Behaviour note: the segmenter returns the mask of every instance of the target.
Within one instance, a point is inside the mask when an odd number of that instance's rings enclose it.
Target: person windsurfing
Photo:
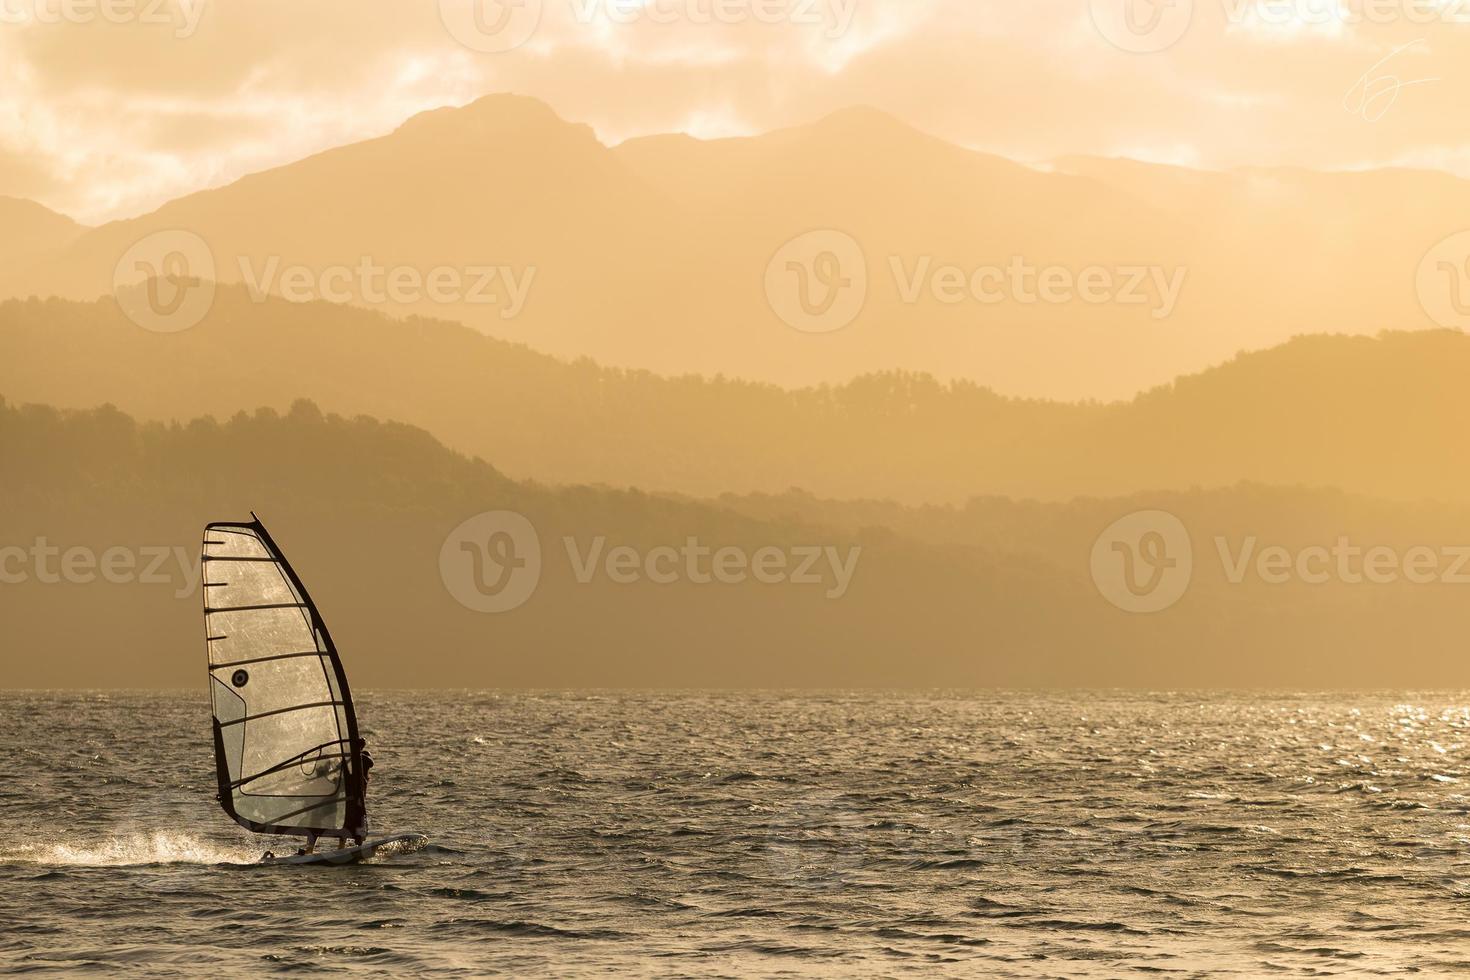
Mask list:
[[[321,614],[300,578],[254,514],[249,522],[213,522],[205,527],[200,563],[218,802],[231,819],[252,833],[306,839],[298,856],[279,858],[267,851],[266,863],[349,863],[370,859],[381,846],[426,838],[408,834],[370,842],[365,790],[374,762],[362,737],[346,671]],[[341,855],[316,855],[318,841],[336,837],[341,845]]]
[[[338,837],[338,850],[347,849],[349,838],[354,846],[360,846],[367,841],[367,822],[365,802],[367,785],[370,781],[374,760],[363,739],[359,739],[357,743],[362,764],[362,778],[363,794],[362,823],[351,838],[344,836]],[[298,857],[314,854],[316,845],[321,835],[318,831],[307,831],[307,841],[303,848],[298,849]]]
[[[359,752],[362,764],[362,793],[363,803],[361,824],[357,830],[356,841],[359,846],[367,840],[368,822],[366,808],[366,798],[368,785],[371,779],[371,773],[374,766],[373,758],[363,739],[358,739]]]

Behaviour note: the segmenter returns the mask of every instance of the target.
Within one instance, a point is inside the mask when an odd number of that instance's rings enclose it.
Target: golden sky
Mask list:
[[[478,0],[429,0],[0,0],[0,194],[31,198],[88,223],[139,214],[173,198],[326,148],[388,131],[414,112],[504,90],[540,97],[566,118],[589,123],[606,143],[652,132],[685,131],[698,136],[738,135],[806,122],[846,105],[872,104],[950,141],[1033,162],[1073,153],[1128,156],[1207,167],[1286,165],[1333,169],[1393,165],[1439,168],[1470,176],[1470,132],[1459,97],[1470,72],[1470,0],[614,0]],[[1114,44],[1123,14],[1154,31]]]

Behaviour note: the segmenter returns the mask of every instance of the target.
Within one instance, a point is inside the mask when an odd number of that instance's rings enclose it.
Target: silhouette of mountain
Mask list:
[[[393,419],[423,427],[458,450],[492,459],[510,475],[558,483],[602,483],[711,496],[726,492],[780,493],[794,486],[825,497],[955,503],[983,494],[1060,499],[1254,482],[1332,486],[1384,498],[1466,500],[1470,462],[1454,449],[1470,420],[1462,382],[1470,373],[1470,337],[1451,331],[1385,334],[1379,337],[1310,336],[1235,359],[1124,402],[1076,404],[1008,399],[978,386],[895,372],[859,377],[844,385],[794,390],[717,378],[667,377],[560,361],[441,320],[398,321],[347,306],[254,301],[243,288],[220,288],[209,320],[179,334],[151,333],[124,318],[113,302],[15,301],[0,304],[0,389],[13,399],[82,409],[106,400],[144,419],[182,420],[206,413],[226,417],[243,405],[287,406],[309,396],[331,411]]]
[[[71,243],[87,229],[66,216],[56,213],[33,201],[10,197],[0,196],[0,229],[5,229],[0,236],[0,261],[10,261],[20,257],[29,260]]]
[[[424,112],[390,133],[173,201],[152,214],[90,230],[56,255],[17,264],[0,274],[0,295],[94,298],[111,290],[118,261],[135,243],[161,231],[189,231],[207,246],[216,278],[273,294],[331,297],[395,313],[447,317],[550,354],[676,375],[692,372],[801,386],[896,369],[967,379],[1013,394],[1069,399],[1125,397],[1248,348],[1271,346],[1300,333],[1326,329],[1362,334],[1429,325],[1413,286],[1422,257],[1457,227],[1448,217],[1470,206],[1470,183],[1444,174],[1407,171],[1320,173],[1287,170],[1210,173],[1076,157],[1042,170],[945,143],[873,110],[848,110],[807,125],[742,139],[643,138],[611,148],[533,99],[492,95],[461,108]],[[789,310],[821,310],[842,299],[836,319],[811,322]],[[438,274],[457,282],[436,292],[425,284]],[[382,288],[395,271],[409,287]]]
[[[0,612],[11,647],[47,655],[14,657],[4,683],[21,687],[160,687],[196,684],[202,655],[196,562],[203,523],[260,513],[305,578],[362,687],[1200,686],[1307,685],[1460,687],[1470,681],[1464,650],[1464,590],[1447,577],[1470,539],[1470,508],[1392,505],[1334,492],[1257,487],[1047,504],[984,498],[957,509],[835,503],[800,495],[698,501],[595,488],[552,488],[509,480],[486,463],[453,454],[411,426],[324,415],[312,404],[172,425],[138,424],[112,407],[77,413],[0,404],[0,496],[7,502],[0,551]],[[1160,507],[1182,519],[1193,542],[1192,580],[1178,604],[1154,615],[1133,615],[1106,603],[1093,583],[1090,556],[1099,532],[1126,513]],[[513,558],[541,557],[541,574],[523,604],[498,613],[476,612],[456,599],[469,585],[443,556],[483,542],[458,530],[477,513],[507,511],[526,517],[538,538],[515,541]],[[1250,554],[1331,545],[1340,539],[1392,550],[1406,561],[1426,547],[1440,577],[1431,583],[1265,582]],[[756,579],[761,554],[785,562],[779,575]],[[826,548],[852,570],[840,592]],[[1250,567],[1239,581],[1230,580],[1226,558]],[[803,573],[796,567],[815,546],[822,557]]]

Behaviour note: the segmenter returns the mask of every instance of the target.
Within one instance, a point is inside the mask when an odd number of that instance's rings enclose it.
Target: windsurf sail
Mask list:
[[[347,678],[327,628],[302,583],[258,518],[249,523],[212,523],[205,529],[202,560],[205,623],[220,804],[231,818],[254,833],[359,837],[366,827],[362,747]]]

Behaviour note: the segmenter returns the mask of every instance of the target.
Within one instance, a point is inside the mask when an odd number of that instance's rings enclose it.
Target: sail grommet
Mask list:
[[[249,674],[245,669],[240,669],[235,671],[232,677],[232,684],[237,688],[243,688],[249,681]]]

